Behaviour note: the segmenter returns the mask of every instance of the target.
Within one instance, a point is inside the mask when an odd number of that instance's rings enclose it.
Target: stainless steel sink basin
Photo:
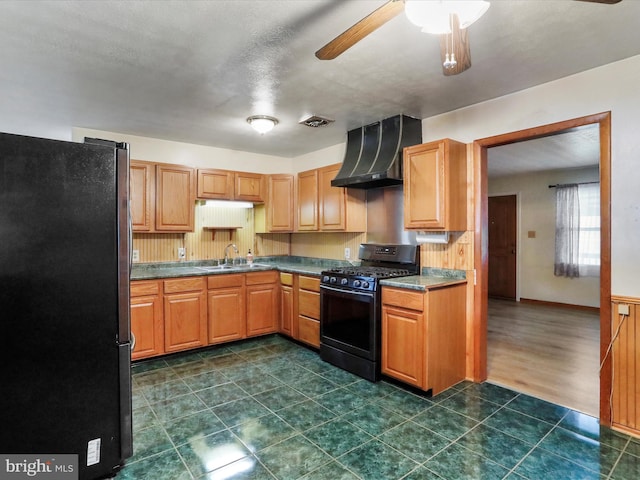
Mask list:
[[[250,265],[246,264],[239,264],[235,265],[229,264],[213,266],[209,266],[195,267],[193,268],[207,272],[216,272],[229,270],[230,271],[247,271],[252,269],[263,268],[269,268],[270,265],[265,264],[254,263]]]

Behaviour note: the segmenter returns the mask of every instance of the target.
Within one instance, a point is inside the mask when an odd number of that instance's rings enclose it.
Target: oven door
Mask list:
[[[320,315],[320,325],[321,343],[334,348],[368,360],[377,361],[379,356],[378,349],[380,330],[380,322],[376,320],[376,292],[362,292],[337,288],[326,285],[320,285],[321,310]]]

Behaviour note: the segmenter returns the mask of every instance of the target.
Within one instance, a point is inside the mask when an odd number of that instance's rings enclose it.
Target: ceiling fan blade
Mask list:
[[[328,43],[315,53],[316,57],[321,60],[329,60],[334,59],[362,39],[402,12],[404,8],[404,2],[401,0],[390,0]]]
[[[460,29],[457,16],[453,14],[452,29],[452,34],[440,34],[441,59],[443,66],[443,75],[448,76],[455,75],[463,72],[471,67],[470,47],[467,29]],[[444,66],[447,50],[454,53],[457,63],[453,68],[448,68]]]

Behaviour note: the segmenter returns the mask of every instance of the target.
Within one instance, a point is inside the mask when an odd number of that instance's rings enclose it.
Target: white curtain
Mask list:
[[[579,260],[580,213],[580,208],[577,184],[556,185],[556,227],[555,250],[554,275],[572,278],[580,277]]]
[[[580,276],[599,276],[600,272],[600,233],[601,229],[600,206],[600,185],[597,183],[579,184],[578,194],[580,207],[579,261]]]

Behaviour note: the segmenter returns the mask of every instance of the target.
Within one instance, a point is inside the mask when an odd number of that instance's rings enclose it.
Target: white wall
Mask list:
[[[607,111],[612,111],[611,221],[612,249],[612,295],[640,297],[640,283],[637,279],[640,268],[640,250],[637,238],[640,231],[640,190],[638,186],[640,159],[640,55],[496,99],[423,120],[423,140],[428,141],[448,137],[468,143],[478,139]]]
[[[595,307],[599,307],[599,277],[564,278],[554,276],[555,224],[555,191],[547,186],[561,183],[598,181],[598,167],[592,168],[547,171],[523,175],[513,175],[488,179],[489,196],[518,194],[518,230],[517,234],[518,286],[518,294],[521,298]],[[535,231],[535,238],[528,238],[528,231]]]
[[[72,141],[82,142],[85,136],[89,137],[100,138],[129,143],[130,147],[130,156],[134,159],[151,161],[161,163],[170,163],[202,168],[214,168],[261,173],[294,173],[292,169],[293,159],[205,146],[111,132],[74,127],[72,131]]]

